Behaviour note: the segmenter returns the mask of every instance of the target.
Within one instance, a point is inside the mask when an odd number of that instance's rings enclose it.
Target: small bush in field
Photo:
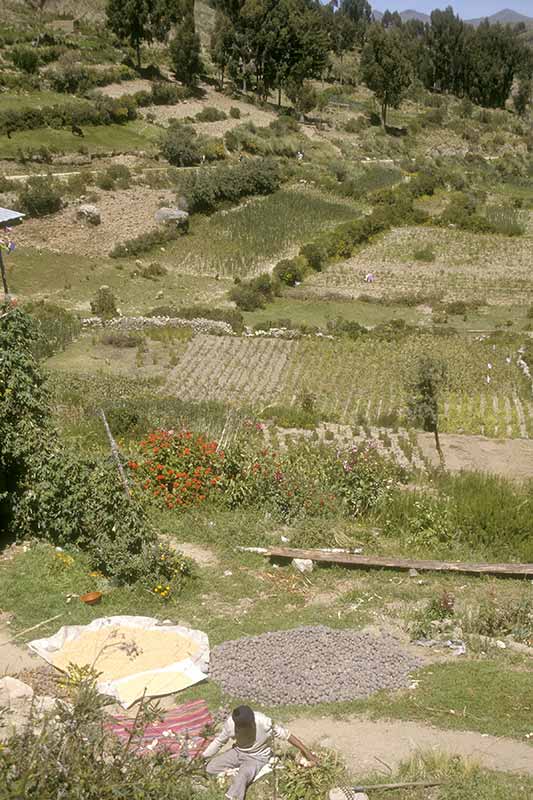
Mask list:
[[[433,248],[429,245],[424,246],[424,247],[416,249],[413,254],[414,259],[425,263],[429,263],[434,262],[436,257]]]
[[[27,180],[24,186],[19,193],[17,202],[19,207],[24,211],[31,216],[39,217],[55,213],[61,209],[62,201],[60,190],[58,183],[52,179],[36,176]]]
[[[288,286],[294,286],[302,281],[304,276],[304,270],[302,264],[296,259],[284,259],[279,261],[273,271],[274,277],[283,283]]]
[[[225,112],[212,106],[205,107],[195,115],[196,120],[200,122],[212,122],[221,121],[227,119],[227,116]]]
[[[20,46],[13,49],[12,56],[14,65],[19,69],[29,74],[36,73],[38,69],[40,60],[38,52],[35,49],[24,46]]]
[[[97,291],[94,298],[91,302],[91,310],[94,315],[106,318],[117,316],[118,312],[116,302],[116,298],[109,286],[101,286]]]
[[[180,167],[191,166],[200,163],[201,155],[198,143],[198,138],[194,129],[190,125],[180,124],[175,124],[170,126],[162,137],[161,142],[161,153],[172,165]]]
[[[119,348],[134,348],[138,346],[142,339],[140,333],[132,331],[111,330],[102,334],[100,338],[101,344]]]
[[[324,249],[318,245],[310,243],[303,246],[300,251],[300,255],[305,258],[311,268],[317,271],[321,271],[327,259],[327,255]]]
[[[229,114],[231,118],[236,119],[240,119],[241,117],[241,113],[240,108],[233,106],[230,109]]]

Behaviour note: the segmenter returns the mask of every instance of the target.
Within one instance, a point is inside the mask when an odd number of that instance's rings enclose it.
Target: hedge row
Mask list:
[[[350,257],[356,247],[369,241],[371,237],[388,229],[393,226],[424,222],[428,217],[423,213],[413,207],[413,194],[406,185],[394,189],[384,190],[374,193],[372,198],[375,205],[371,214],[339,225],[333,229],[325,232],[301,248],[298,258],[279,262],[274,269],[272,277],[266,274],[247,282],[239,282],[230,290],[229,297],[241,310],[250,311],[260,308],[280,294],[281,284],[292,285],[303,280],[306,272],[310,270],[320,271],[329,260]]]
[[[58,104],[43,108],[30,108],[18,110],[12,109],[0,110],[0,134],[10,134],[17,131],[38,129],[44,127],[59,128],[63,127],[78,126],[85,124],[99,125],[120,124],[135,119],[137,115],[135,103],[128,97],[123,97],[119,99],[97,96],[90,102],[85,102]]]
[[[212,212],[222,201],[235,202],[244,197],[255,195],[264,195],[273,193],[278,189],[281,183],[281,172],[277,162],[268,159],[246,161],[234,166],[222,166],[214,170],[206,170],[198,171],[190,180],[190,184],[184,188],[190,212]]]

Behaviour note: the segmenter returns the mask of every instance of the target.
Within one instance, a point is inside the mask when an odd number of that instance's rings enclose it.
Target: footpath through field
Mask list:
[[[489,769],[533,775],[533,749],[531,745],[510,739],[466,731],[445,730],[408,721],[375,721],[352,718],[342,720],[331,717],[293,719],[288,725],[292,733],[302,739],[339,752],[346,762],[348,769],[364,772],[380,769],[385,772],[384,764],[390,766],[392,771],[417,750],[435,750],[472,759]]]

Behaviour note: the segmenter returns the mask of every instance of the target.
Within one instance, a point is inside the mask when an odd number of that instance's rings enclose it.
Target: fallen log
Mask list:
[[[474,563],[447,561],[425,560],[375,556],[364,556],[355,554],[332,552],[316,549],[309,550],[292,548],[276,547],[260,548],[262,554],[271,558],[290,559],[307,559],[317,562],[335,563],[339,565],[353,567],[404,570],[416,569],[418,571],[456,572],[464,574],[513,576],[517,577],[528,576],[533,576],[533,563]]]

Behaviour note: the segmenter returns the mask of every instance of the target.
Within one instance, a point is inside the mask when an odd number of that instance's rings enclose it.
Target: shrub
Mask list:
[[[236,284],[229,292],[229,299],[235,303],[237,307],[243,311],[253,311],[264,307],[266,300],[265,296],[248,284]]]
[[[436,257],[433,249],[430,244],[426,246],[416,249],[413,254],[413,258],[418,261],[429,263],[434,262]]]
[[[156,262],[152,262],[152,263],[141,268],[141,277],[148,279],[155,279],[163,276],[167,274],[168,272],[167,268],[163,265]]]
[[[151,91],[149,96],[150,104],[157,105],[171,105],[180,102],[184,97],[184,92],[182,88],[175,84],[161,81],[157,81],[152,84]]]
[[[227,119],[227,116],[225,112],[212,106],[206,106],[194,116],[200,122],[212,122],[221,121]]]
[[[99,288],[96,293],[94,299],[90,302],[91,312],[95,315],[104,318],[108,318],[116,316],[118,314],[116,302],[116,298],[109,286],[104,285]]]
[[[177,432],[159,431],[151,433],[139,443],[139,457],[137,461],[130,461],[129,466],[135,473],[136,481],[151,497],[157,504],[163,504],[168,508],[183,508],[200,505],[220,490],[224,457],[224,451],[219,451],[217,443],[206,439],[202,436],[185,430]],[[154,457],[159,466],[153,470]]]
[[[300,250],[300,255],[305,258],[311,268],[317,271],[321,271],[326,261],[326,253],[323,247],[316,244],[310,243],[303,246]]]
[[[75,315],[56,305],[42,301],[39,301],[25,305],[25,310],[35,320],[40,336],[33,346],[32,351],[37,359],[49,358],[55,353],[66,348],[79,334],[81,330],[81,323]]]
[[[72,94],[76,94],[85,92],[91,87],[92,82],[88,68],[84,65],[73,60],[70,56],[65,60],[63,58],[58,66],[49,68],[46,72],[46,77],[54,91],[61,93]]]
[[[201,155],[198,143],[198,138],[194,129],[189,125],[178,123],[170,126],[162,137],[160,145],[162,154],[172,165],[181,167],[194,165],[200,163]]]
[[[144,233],[132,239],[116,244],[109,254],[110,258],[122,258],[136,256],[149,251],[154,247],[158,245],[163,245],[175,240],[186,233],[185,228],[169,224]]]
[[[29,74],[37,73],[40,61],[39,54],[35,49],[22,46],[18,46],[13,49],[12,55],[13,62],[16,68]]]
[[[277,263],[273,271],[273,276],[287,286],[294,286],[303,280],[304,270],[301,262],[297,259],[283,259]]]
[[[96,181],[97,186],[103,190],[111,190],[115,188],[126,189],[130,186],[131,177],[131,173],[129,169],[126,165],[118,164],[113,164],[107,168],[105,172],[98,175]]]
[[[281,181],[281,177],[279,167],[274,161],[266,159],[259,161],[248,161],[232,167],[219,167],[215,170],[199,171],[192,179],[186,192],[190,210],[194,212],[212,212],[221,201],[235,202],[242,197],[257,194],[270,194],[278,189]]]
[[[62,203],[60,188],[58,182],[53,179],[45,177],[34,176],[28,179],[18,194],[17,203],[22,210],[31,216],[39,217],[55,213],[61,209]]]
[[[229,116],[234,119],[240,119],[241,117],[241,112],[239,107],[231,106],[229,112]]]

